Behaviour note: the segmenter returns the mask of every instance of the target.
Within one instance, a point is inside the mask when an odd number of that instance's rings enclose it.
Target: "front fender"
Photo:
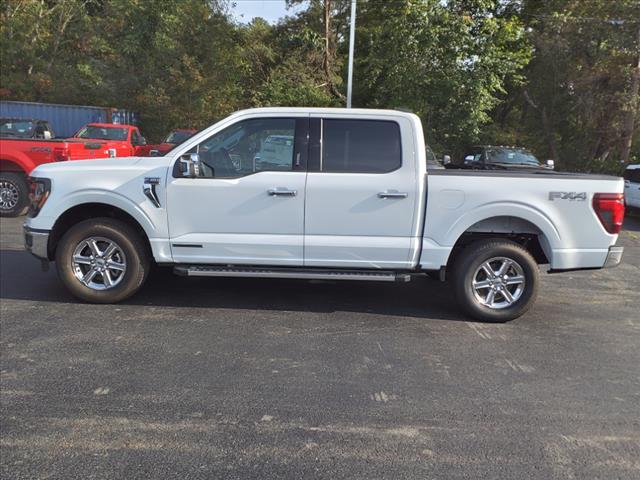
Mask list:
[[[60,197],[53,197],[48,200],[41,214],[34,218],[29,218],[29,226],[36,229],[51,230],[59,217],[72,208],[85,204],[99,203],[117,208],[127,213],[137,221],[149,239],[167,237],[166,224],[160,210],[164,213],[164,209],[159,209],[154,218],[139,205],[127,197],[115,191],[111,191],[94,188],[79,190]]]

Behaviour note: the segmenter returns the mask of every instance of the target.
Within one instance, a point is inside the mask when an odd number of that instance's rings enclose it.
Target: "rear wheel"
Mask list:
[[[453,269],[454,294],[465,312],[479,320],[491,322],[505,322],[523,315],[534,303],[538,293],[539,273],[538,266],[530,253],[517,243],[503,240],[488,240],[474,243],[465,248],[456,259]]]
[[[150,261],[146,246],[138,233],[126,223],[108,218],[99,218],[81,222],[73,226],[61,239],[56,250],[56,265],[59,276],[67,288],[78,298],[93,303],[116,303],[133,295],[143,284],[150,268]]]
[[[28,202],[28,188],[25,176],[21,173],[13,172],[3,172],[0,172],[0,216],[5,217],[16,217],[22,213]]]

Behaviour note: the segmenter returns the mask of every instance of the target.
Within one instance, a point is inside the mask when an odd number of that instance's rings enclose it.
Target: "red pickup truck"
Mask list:
[[[177,129],[172,131],[158,144],[148,144],[140,147],[136,153],[139,156],[163,156],[177,145],[185,141],[196,133],[196,129]]]
[[[107,148],[114,149],[116,157],[123,157],[140,155],[140,149],[146,147],[146,140],[140,133],[138,127],[132,125],[116,124],[90,123],[80,129],[70,140],[85,142],[96,142],[94,141],[106,142]]]
[[[44,140],[17,138],[0,138],[0,216],[17,216],[23,211],[28,201],[28,192],[27,177],[34,168],[41,164],[59,161],[106,158],[114,156],[114,152],[109,150],[108,145],[104,142],[80,142],[61,140]]]

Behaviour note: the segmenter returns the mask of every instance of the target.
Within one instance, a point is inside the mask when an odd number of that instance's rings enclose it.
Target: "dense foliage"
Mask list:
[[[477,142],[524,145],[543,158],[555,158],[562,169],[615,170],[625,161],[640,161],[638,90],[640,78],[640,1],[629,0],[358,0],[354,97],[354,107],[407,108],[422,117],[427,141],[440,153],[458,154],[469,145]],[[231,16],[229,0],[4,0],[0,5],[0,99],[114,106],[140,112],[144,133],[155,140],[174,127],[203,127],[235,110],[253,106],[344,106],[350,0],[287,0],[304,8],[273,26],[260,19],[242,25]]]

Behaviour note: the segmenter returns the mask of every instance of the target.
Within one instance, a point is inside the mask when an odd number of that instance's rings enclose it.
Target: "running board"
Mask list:
[[[181,276],[200,277],[229,277],[264,278],[299,279],[334,280],[352,280],[398,282],[407,282],[411,280],[411,274],[389,271],[359,270],[341,270],[293,268],[278,268],[209,266],[205,265],[180,265],[174,267],[174,273]]]

